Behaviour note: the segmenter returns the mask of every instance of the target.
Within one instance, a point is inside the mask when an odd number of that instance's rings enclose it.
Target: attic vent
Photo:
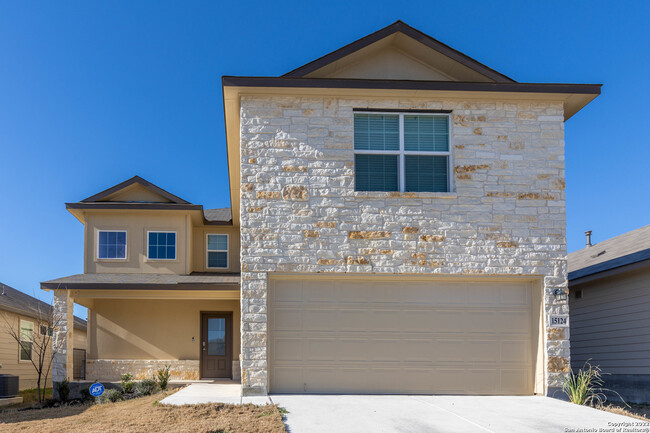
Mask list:
[[[601,256],[605,254],[606,252],[606,250],[604,250],[596,254],[591,256],[591,258],[596,258]]]
[[[582,290],[576,290],[574,296],[575,294],[575,299],[581,299],[582,297]]]

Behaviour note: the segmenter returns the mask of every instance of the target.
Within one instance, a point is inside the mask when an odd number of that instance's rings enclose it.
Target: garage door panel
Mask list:
[[[299,309],[285,308],[277,308],[273,317],[273,329],[277,331],[289,331],[303,328],[302,327],[302,313]]]
[[[315,283],[306,281],[273,281],[269,298],[269,330],[270,342],[269,375],[271,392],[320,393],[412,393],[499,394],[532,394],[533,372],[532,339],[533,327],[530,286],[522,283],[435,283],[422,281],[368,282],[349,282],[338,280]]]
[[[443,333],[445,332],[456,333],[465,328],[466,319],[463,311],[453,310],[443,310],[441,309],[432,311],[430,323],[428,329]]]
[[[303,357],[303,344],[302,338],[276,338],[278,337],[272,339],[273,352],[275,361],[302,361]]]
[[[402,311],[398,310],[392,310],[374,309],[369,312],[368,319],[365,325],[367,330],[368,326],[376,332],[398,332],[402,330],[402,326],[401,324],[403,320]]]
[[[368,346],[369,342],[365,339],[361,339],[341,338],[339,341],[339,346],[337,351],[338,359],[343,362],[366,361],[368,360]]]
[[[401,341],[399,338],[388,339],[376,338],[370,338],[367,347],[368,358],[379,362],[386,361],[394,361],[398,362],[402,359],[399,349]]]
[[[305,355],[305,359],[309,361],[333,361],[337,359],[337,349],[339,345],[337,340],[333,338],[307,338],[305,346],[307,349]]]
[[[511,341],[502,341],[500,345],[501,347],[501,354],[500,358],[505,362],[518,363],[528,363],[531,361],[530,356],[530,352],[529,348],[530,344],[528,340],[513,340]]]
[[[401,341],[400,351],[405,362],[431,362],[429,361],[435,357],[435,343],[430,339],[406,339]]]
[[[500,384],[502,392],[508,394],[522,394],[521,389],[522,388],[521,384],[524,383],[530,386],[531,384],[531,380],[529,375],[529,371],[525,368],[518,369],[501,369],[501,382]]]
[[[302,393],[304,390],[301,369],[289,367],[283,367],[277,366],[273,371],[274,380],[282,384],[283,392]]]
[[[471,382],[474,391],[479,394],[496,394],[499,387],[500,379],[499,369],[490,369],[485,368],[481,369],[468,369],[466,379],[463,383]]]

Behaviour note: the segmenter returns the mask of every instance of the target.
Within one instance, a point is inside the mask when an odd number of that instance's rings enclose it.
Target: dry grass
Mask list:
[[[618,403],[608,403],[602,406],[597,406],[597,408],[605,411],[621,415],[633,417],[645,421],[649,421],[650,411],[650,405],[642,404],[638,404],[630,403],[628,407],[622,404]]]
[[[233,405],[211,404],[188,406],[167,406],[156,403],[168,394],[160,393],[156,395],[121,402],[98,405],[87,405],[23,411],[7,410],[0,414],[0,430],[4,432],[45,433],[49,432],[54,433],[84,431],[107,432],[190,432],[265,433],[286,433],[281,413],[276,406]]]

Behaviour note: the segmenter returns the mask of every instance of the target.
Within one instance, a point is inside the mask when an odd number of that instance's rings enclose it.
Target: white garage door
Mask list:
[[[536,330],[531,312],[531,284],[519,282],[452,282],[345,280],[287,280],[271,280],[269,299],[269,355],[270,391],[277,393],[425,393],[476,394],[533,394],[533,334]]]

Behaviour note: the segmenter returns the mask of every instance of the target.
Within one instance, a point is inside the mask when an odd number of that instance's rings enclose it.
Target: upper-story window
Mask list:
[[[176,260],[176,232],[170,231],[149,231],[147,234],[147,243],[148,259],[161,260]]]
[[[420,113],[388,113],[356,112],[354,116],[355,191],[443,192],[450,191],[449,171],[450,167],[449,116],[444,114]]]
[[[34,323],[29,321],[20,320],[20,361],[30,361],[32,357],[34,333]]]
[[[97,241],[98,248],[97,257],[100,259],[126,259],[126,247],[127,231],[109,230],[102,230],[98,232],[98,243]]]
[[[207,268],[228,268],[228,234],[207,234]]]

